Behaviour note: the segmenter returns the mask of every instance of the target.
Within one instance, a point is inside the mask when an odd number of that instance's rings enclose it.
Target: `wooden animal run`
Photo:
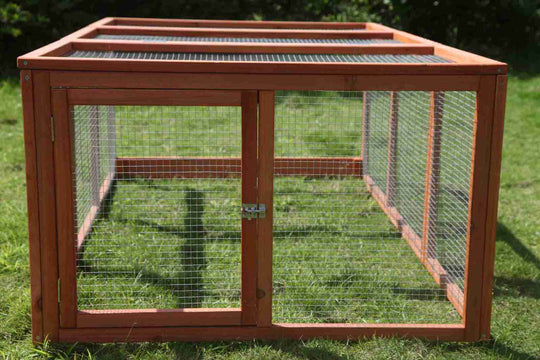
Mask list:
[[[458,341],[475,341],[489,338],[495,236],[507,72],[507,65],[374,23],[279,22],[105,18],[49,45],[20,57],[25,139],[29,225],[33,340],[68,342],[179,341],[311,338],[355,339],[368,336],[399,336]]]

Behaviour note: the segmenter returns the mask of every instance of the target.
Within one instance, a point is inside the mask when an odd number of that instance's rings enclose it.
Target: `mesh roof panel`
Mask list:
[[[367,55],[349,54],[250,54],[228,53],[194,53],[152,52],[128,51],[89,51],[75,50],[64,55],[64,57],[111,59],[163,60],[213,62],[272,62],[289,63],[293,62],[308,63],[420,63],[450,63],[451,61],[435,55],[405,55],[387,54],[379,55],[371,54]]]
[[[204,37],[182,36],[165,36],[143,35],[122,35],[100,34],[95,37],[95,39],[112,40],[130,40],[154,42],[183,41],[181,42],[231,42],[254,43],[311,43],[348,44],[357,44],[402,43],[398,41],[390,39],[319,39],[297,38],[258,38],[236,37]]]

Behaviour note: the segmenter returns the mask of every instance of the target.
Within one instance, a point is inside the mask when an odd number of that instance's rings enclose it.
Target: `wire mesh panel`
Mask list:
[[[389,44],[402,42],[392,39],[363,39],[345,38],[341,39],[293,38],[266,38],[232,37],[215,37],[207,36],[203,37],[191,36],[167,36],[145,35],[125,35],[99,34],[94,38],[102,40],[128,40],[154,42],[167,42],[171,41],[186,42],[231,42],[254,43],[325,43],[348,44],[373,44],[384,43]]]
[[[431,92],[369,92],[369,132],[365,149],[369,161],[363,164],[364,172],[378,190],[368,191],[360,170],[344,171],[346,164],[360,157],[363,102],[362,92],[279,92],[276,96],[274,227],[274,289],[273,318],[274,322],[371,323],[460,323],[461,317],[447,297],[445,286],[438,285],[405,235],[402,226],[405,222],[422,237],[426,180],[426,169],[431,102]],[[456,227],[444,221],[453,211],[458,211],[466,229],[467,210],[461,199],[451,198],[443,192],[437,209],[449,209],[447,215],[439,217],[436,240],[438,244],[444,240],[442,235]],[[461,140],[470,147],[474,117],[469,113],[458,114],[454,111],[446,114],[442,122],[454,122],[461,131],[459,141],[449,132],[442,135],[452,137],[442,148],[442,152]],[[465,168],[456,174],[448,165],[458,158],[470,166],[471,154],[461,148],[458,156],[455,151],[441,157],[441,179],[440,185],[457,175],[465,183],[470,175]],[[437,256],[446,270],[449,257],[462,256],[457,263],[464,267],[465,255],[453,249],[466,243],[466,233],[454,233],[452,246],[437,246]],[[398,223],[391,216],[390,207],[402,215]],[[391,207],[386,202],[388,193],[393,193]],[[449,102],[444,107],[456,106]]]
[[[75,149],[75,179],[77,214],[77,285],[79,309],[168,308],[219,308],[240,306],[240,190],[241,112],[239,107],[219,106],[72,106]],[[96,211],[100,215],[92,222],[88,221]]]
[[[124,59],[161,60],[190,61],[235,62],[270,62],[289,63],[293,62],[312,63],[450,63],[450,60],[434,55],[385,54],[281,54],[259,53],[247,54],[249,53],[197,53],[175,52],[154,52],[132,51],[114,51],[74,50],[63,55],[64,57],[79,58]]]

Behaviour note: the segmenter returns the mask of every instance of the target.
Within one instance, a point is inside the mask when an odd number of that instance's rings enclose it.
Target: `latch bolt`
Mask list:
[[[260,218],[264,218],[266,213],[266,209],[265,204],[242,204],[242,218],[245,218],[249,220],[257,218],[257,216]]]

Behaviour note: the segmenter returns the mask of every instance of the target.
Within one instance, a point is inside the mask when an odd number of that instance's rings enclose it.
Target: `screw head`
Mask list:
[[[40,340],[40,336],[38,335],[36,335],[36,340]]]
[[[23,61],[23,65],[27,65],[27,61]]]
[[[27,81],[30,79],[29,75],[25,75],[24,79]]]

